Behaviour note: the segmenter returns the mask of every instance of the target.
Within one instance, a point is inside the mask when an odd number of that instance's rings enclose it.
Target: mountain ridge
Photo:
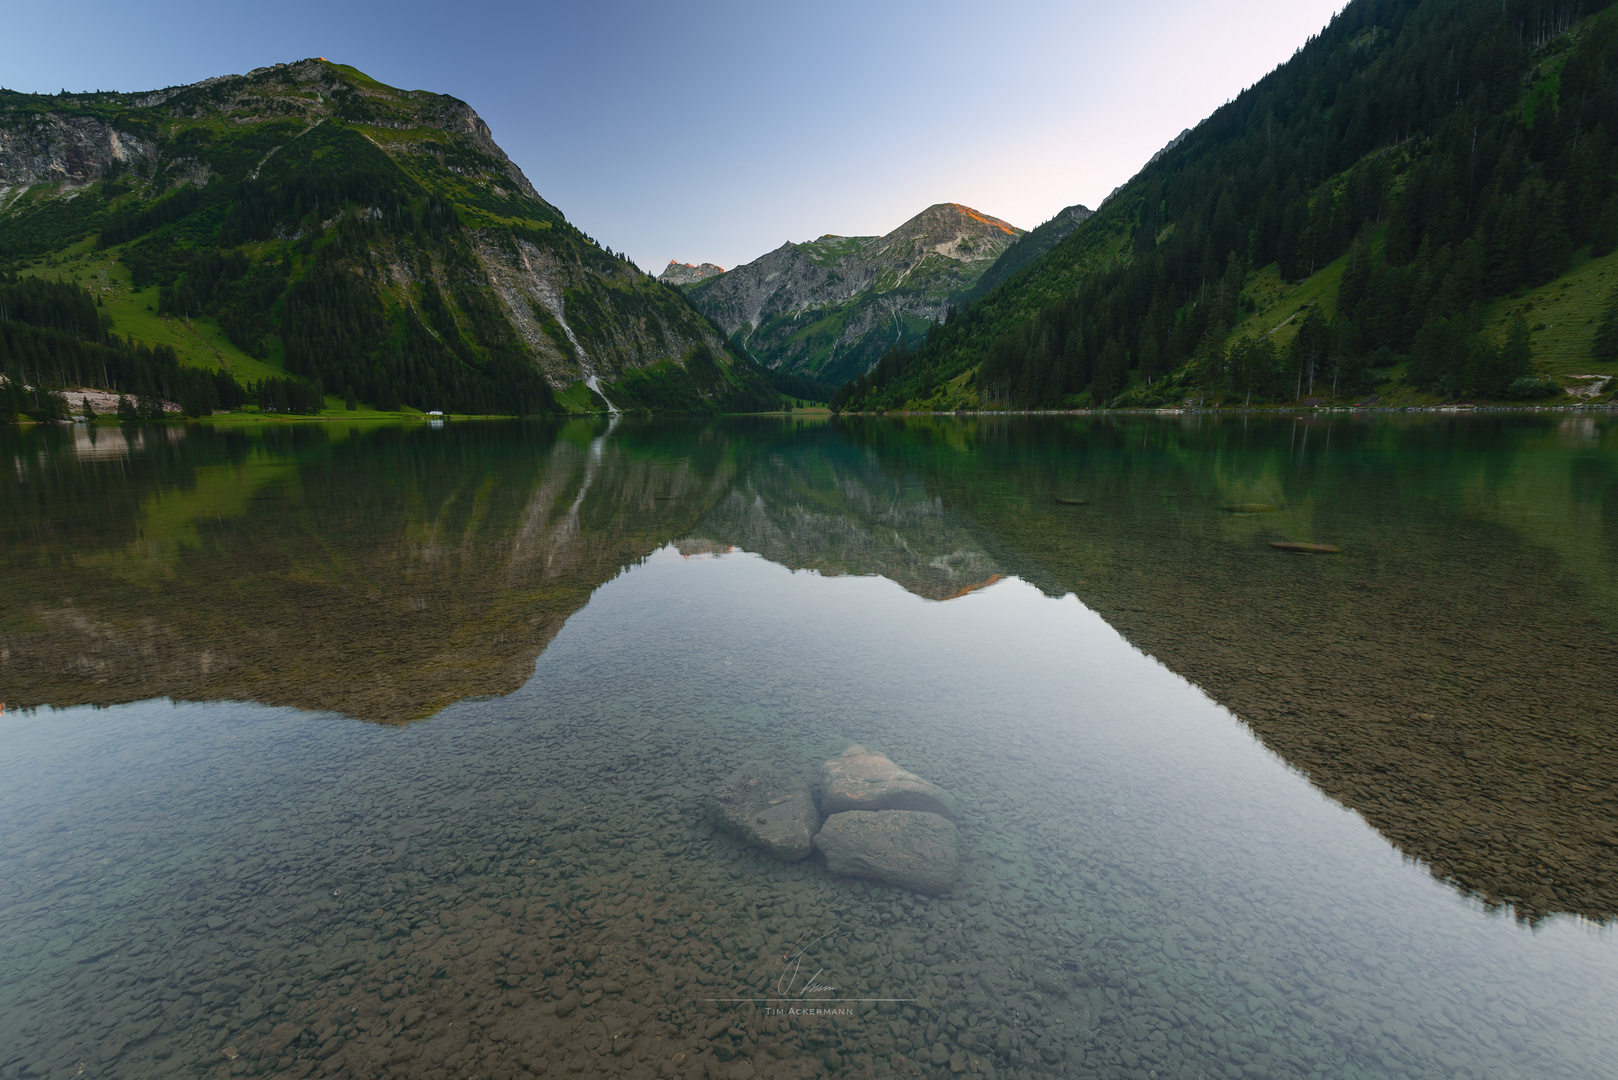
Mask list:
[[[1618,158],[1605,119],[1618,114],[1618,23],[1609,0],[1570,5],[1551,19],[1526,0],[1353,0],[1289,59],[1160,151],[1077,228],[1035,260],[983,293],[916,351],[894,350],[840,391],[833,408],[915,410],[1367,404],[1407,406],[1469,401],[1587,402],[1607,393],[1599,377],[1618,371],[1605,326],[1618,326],[1618,298],[1608,278],[1618,261]]]
[[[918,341],[1024,231],[1004,221],[958,203],[938,203],[879,236],[824,235],[802,243],[789,242],[742,266],[684,287],[697,308],[761,364],[826,382],[862,371],[895,341]]]
[[[1065,208],[1040,225],[1024,234],[1011,244],[983,274],[967,295],[973,299],[988,293],[1042,256],[1083,224],[1094,212],[1082,204],[1075,204]]]
[[[387,86],[346,65],[311,59],[154,91],[45,96],[0,92],[0,265],[28,275],[66,266],[75,282],[94,281],[117,334],[169,333],[164,315],[215,326],[229,346],[202,349],[173,334],[180,367],[232,367],[237,375],[284,375],[380,405],[490,412],[599,408],[583,383],[598,382],[634,407],[683,410],[772,405],[777,395],[681,295],[594,242],[538,193],[471,106],[451,96]],[[151,370],[134,378],[169,382],[178,376]]]

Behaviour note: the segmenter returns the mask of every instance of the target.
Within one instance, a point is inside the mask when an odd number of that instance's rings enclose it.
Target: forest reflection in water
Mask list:
[[[3,443],[0,682],[12,707],[0,729],[0,986],[0,1074],[190,1074],[523,1075],[1047,1075],[1611,1075],[1614,1042],[1599,1017],[1618,977],[1609,935],[1557,913],[1608,921],[1614,912],[1611,714],[1600,693],[1614,660],[1615,432],[1600,418],[1504,420],[633,421],[234,433],[172,428],[80,452],[83,432],[43,428]],[[710,833],[701,793],[737,757],[763,753],[806,775],[849,741],[869,741],[962,798],[963,883],[934,902],[771,862]],[[754,987],[806,926],[848,929],[816,955],[863,995],[902,987],[916,1002],[821,1026],[703,1003]],[[1358,818],[1483,908],[1401,863]],[[1291,555],[1270,542],[1329,543],[1338,555]],[[1298,773],[1274,765],[1204,692]]]
[[[1618,911],[1615,725],[1605,690],[1618,664],[1618,423],[1587,414],[1570,418],[878,421],[575,422],[564,427],[457,425],[446,431],[291,428],[260,435],[97,432],[127,457],[90,449],[83,429],[42,429],[7,446],[4,581],[0,670],[12,706],[106,704],[150,698],[252,700],[393,722],[425,717],[458,699],[509,694],[527,679],[535,658],[599,585],[667,542],[691,551],[734,545],[796,569],[886,576],[922,597],[945,600],[1013,573],[1055,597],[1071,591],[1143,649],[1226,704],[1274,750],[1437,874],[1531,918],[1561,910],[1605,920]],[[1332,542],[1342,555],[1295,556],[1270,549],[1270,540]]]

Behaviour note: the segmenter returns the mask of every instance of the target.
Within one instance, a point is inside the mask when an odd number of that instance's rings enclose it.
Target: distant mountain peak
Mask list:
[[[969,218],[985,226],[992,228],[997,228],[1008,235],[1015,236],[1021,235],[1024,231],[1000,219],[984,214],[970,207],[957,203],[936,204],[923,214],[938,210],[952,210],[961,216]]]
[[[679,286],[690,284],[725,273],[724,269],[716,264],[704,262],[700,264],[684,263],[671,259],[666,267],[659,275],[658,280],[670,285]]]
[[[1004,221],[958,203],[940,203],[929,207],[879,239],[880,250],[894,252],[908,244],[913,258],[920,258],[927,251],[966,263],[992,263],[1008,245],[1024,234],[1022,230]]]
[[[827,234],[803,243],[789,243],[711,280],[686,279],[693,302],[727,334],[743,334],[748,350],[765,364],[833,382],[863,370],[896,342],[918,340],[1008,247],[1025,234],[1018,227],[959,203],[945,202],[930,206],[882,236]]]

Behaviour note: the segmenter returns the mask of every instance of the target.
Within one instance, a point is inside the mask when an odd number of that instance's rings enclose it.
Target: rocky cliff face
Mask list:
[[[21,268],[99,233],[99,246],[117,252],[140,289],[155,283],[166,294],[194,297],[188,315],[216,321],[245,350],[286,357],[287,372],[337,388],[352,384],[363,400],[460,397],[494,404],[538,372],[557,391],[584,380],[614,382],[655,368],[656,387],[640,386],[642,404],[671,387],[686,407],[758,390],[762,380],[729,354],[722,336],[677,292],[595,245],[537,192],[470,105],[449,96],[387,87],[350,67],[313,59],[146,93],[42,96],[0,92],[0,268]],[[693,354],[703,358],[701,379],[686,379],[683,367]],[[333,327],[300,344],[299,328]]]
[[[932,322],[942,319],[951,300],[965,293],[1023,232],[1010,224],[953,202],[932,206],[884,236],[852,237],[830,235],[802,244],[789,243],[745,265],[687,287],[694,304],[727,334],[738,335],[745,348],[762,363],[833,383],[864,370],[894,344],[921,336]]]
[[[724,269],[713,263],[691,264],[670,260],[669,264],[658,277],[659,281],[672,286],[685,286],[724,273]]]
[[[46,182],[83,187],[101,178],[113,166],[146,164],[158,154],[154,141],[129,132],[124,132],[96,118],[37,113],[0,126],[0,189],[13,190]]]

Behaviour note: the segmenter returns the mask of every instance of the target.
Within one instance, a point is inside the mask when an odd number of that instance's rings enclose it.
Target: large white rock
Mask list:
[[[946,790],[900,767],[883,754],[872,752],[855,743],[848,747],[841,756],[825,762],[821,768],[822,808],[827,815],[854,810],[912,810],[954,817],[957,811],[955,800]]]

